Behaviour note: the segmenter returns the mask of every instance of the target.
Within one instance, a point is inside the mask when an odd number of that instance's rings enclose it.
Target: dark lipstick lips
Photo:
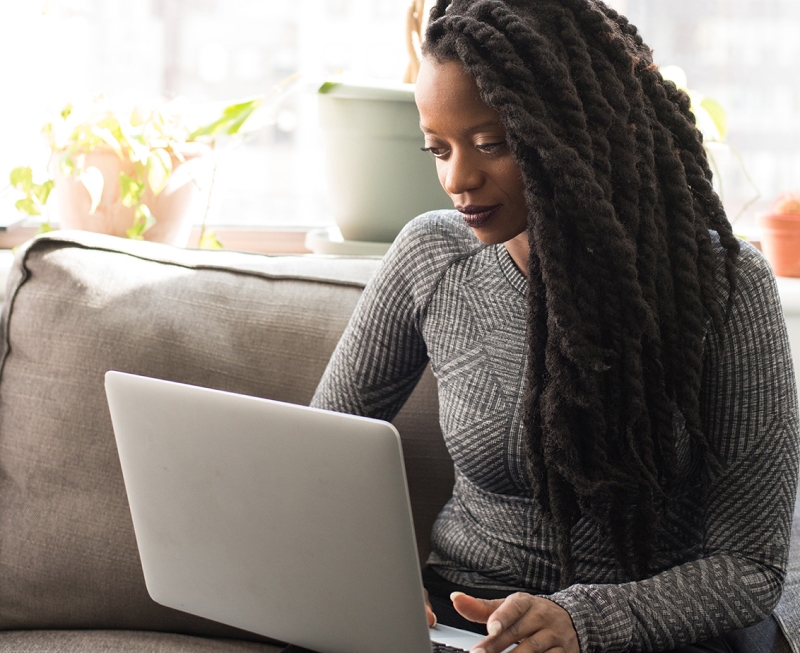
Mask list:
[[[486,224],[490,220],[501,205],[483,206],[472,205],[456,207],[461,214],[466,224],[472,228],[478,228]]]

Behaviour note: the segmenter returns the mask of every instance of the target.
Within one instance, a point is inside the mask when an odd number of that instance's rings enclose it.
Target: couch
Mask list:
[[[281,644],[154,604],[146,592],[104,394],[103,374],[112,369],[302,404],[307,404],[363,287],[378,265],[378,260],[295,256],[272,257],[223,251],[186,250],[80,232],[59,232],[38,237],[20,249],[10,272],[2,315],[0,353],[0,652],[144,651],[148,652],[281,651]],[[402,436],[420,557],[427,557],[431,524],[452,488],[452,467],[438,428],[435,382],[428,371],[395,421]],[[785,627],[800,629],[800,516],[795,522],[792,574],[781,613]]]

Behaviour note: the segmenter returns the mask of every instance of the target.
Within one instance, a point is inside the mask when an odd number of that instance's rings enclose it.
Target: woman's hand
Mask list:
[[[468,620],[486,624],[489,636],[472,649],[472,653],[500,653],[514,643],[519,643],[514,653],[544,653],[549,650],[555,653],[580,653],[578,638],[569,614],[557,604],[547,599],[523,593],[515,593],[503,600],[489,600],[477,599],[460,592],[455,592],[450,596],[455,609]]]

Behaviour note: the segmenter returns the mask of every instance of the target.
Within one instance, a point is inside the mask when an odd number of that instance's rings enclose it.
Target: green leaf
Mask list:
[[[144,240],[144,233],[156,223],[156,220],[146,205],[142,204],[136,210],[133,226],[126,231],[126,235],[131,239],[140,240]]]
[[[125,131],[125,141],[131,153],[130,157],[132,161],[143,165],[147,162],[149,155],[149,145],[144,142],[144,138],[142,136],[138,136],[127,131]]]
[[[158,133],[163,133],[165,126],[166,122],[163,115],[161,111],[157,110],[153,112],[152,119],[152,123],[157,129]]]
[[[124,206],[131,207],[138,204],[144,192],[145,188],[145,184],[129,176],[121,171],[119,177],[120,181],[121,199]]]
[[[342,84],[339,82],[326,81],[319,87],[318,92],[320,94],[327,94],[337,87]]]
[[[11,185],[18,190],[27,194],[30,193],[33,177],[32,168],[25,166],[20,166],[15,168],[11,171],[9,176]]]
[[[32,193],[41,206],[47,203],[50,194],[54,187],[54,180],[49,180],[41,184],[34,184],[32,188]]]
[[[725,111],[721,105],[715,100],[709,97],[705,97],[701,100],[700,105],[706,112],[713,121],[719,135],[721,141],[725,140],[727,133],[727,119]]]
[[[37,235],[54,231],[54,230],[49,221],[43,221],[40,225],[36,233]]]
[[[193,132],[188,136],[187,140],[194,140],[199,137],[203,136],[232,135],[236,134],[249,117],[263,102],[263,96],[250,100],[230,105],[224,109],[220,117],[206,126],[202,126]]]
[[[143,125],[145,121],[145,117],[143,114],[143,110],[137,106],[132,109],[129,122],[131,126],[136,127]]]
[[[199,240],[198,247],[201,249],[212,249],[214,250],[225,249],[213,230],[207,229],[204,228],[201,236]]]
[[[76,165],[74,160],[70,154],[66,153],[59,159],[59,171],[65,176],[71,176],[75,173],[76,169]]]
[[[41,215],[39,208],[35,201],[30,197],[26,197],[19,200],[15,203],[15,207],[20,211],[29,215],[34,216]]]
[[[91,132],[114,151],[120,158],[124,158],[124,156],[121,143],[109,127],[91,126]]]
[[[145,218],[146,224],[144,231],[146,231],[156,224],[156,219],[150,211],[148,205],[142,204],[137,210],[137,214]]]
[[[102,173],[99,168],[93,166],[89,166],[80,174],[79,179],[89,193],[91,204],[89,215],[93,215],[99,205],[102,198],[104,183],[104,178]]]
[[[143,229],[144,223],[137,223],[135,222],[132,227],[126,230],[126,235],[129,239],[136,240],[144,240]]]
[[[154,194],[157,195],[163,190],[172,172],[172,160],[170,154],[163,147],[152,151],[148,157],[147,166],[148,183]]]
[[[91,131],[91,126],[81,124],[76,126],[66,141],[70,144],[70,148],[73,153],[80,151],[89,151],[95,148],[100,141],[99,137]]]
[[[69,102],[60,113],[61,117],[63,120],[67,120],[68,118],[71,114],[73,109],[73,105]]]

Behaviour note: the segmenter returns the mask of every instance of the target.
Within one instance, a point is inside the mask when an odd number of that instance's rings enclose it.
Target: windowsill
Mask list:
[[[312,228],[266,228],[262,229],[221,227],[213,230],[226,250],[264,254],[309,254],[313,253],[305,245],[306,235]],[[37,227],[18,226],[5,230],[0,230],[0,303],[4,302],[8,275],[14,260],[14,249],[25,243],[36,235]],[[200,229],[195,227],[191,234],[188,247],[196,247],[199,239]]]
[[[226,249],[234,251],[252,252],[268,254],[306,254],[311,252],[305,246],[305,238],[309,229],[305,228],[292,229],[266,228],[262,229],[252,228],[219,227],[214,229],[215,234]],[[0,250],[8,250],[18,247],[35,236],[37,231],[37,227],[19,226],[0,232]],[[199,239],[200,227],[192,229],[188,247],[196,247]]]

